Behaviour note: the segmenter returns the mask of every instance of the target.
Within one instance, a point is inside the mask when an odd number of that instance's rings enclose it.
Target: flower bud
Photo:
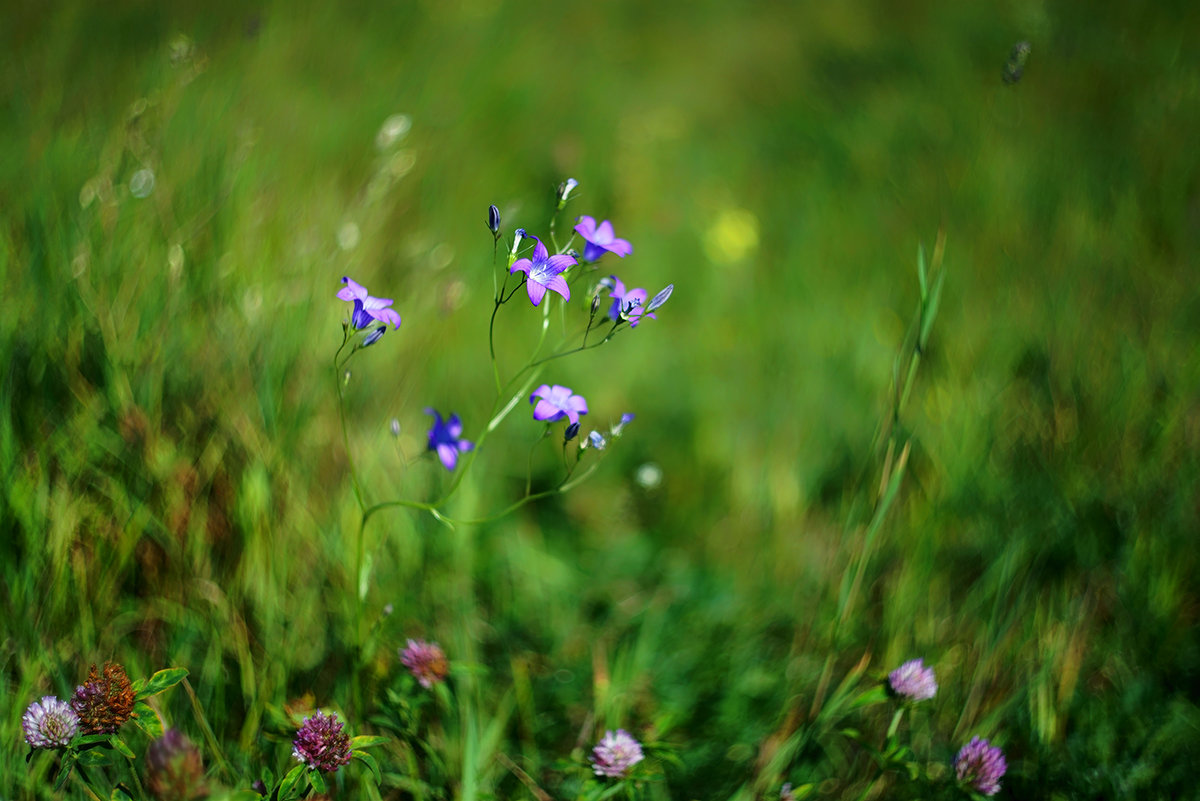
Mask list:
[[[382,337],[386,330],[386,325],[375,329],[367,334],[362,343],[361,347],[366,348],[378,342]]]
[[[646,313],[652,312],[666,303],[673,293],[674,285],[670,284],[655,295],[646,306]]]
[[[525,229],[521,228],[515,229],[513,243],[511,251],[511,255],[515,257],[515,255],[522,241],[527,235]]]
[[[574,178],[569,178],[559,185],[557,191],[558,208],[562,209],[569,199],[571,192],[578,186],[578,182]]]
[[[499,210],[495,204],[489,206],[487,226],[497,240],[500,236],[501,219]]]
[[[579,421],[568,425],[564,433],[564,444],[573,440],[578,434],[580,427]]]

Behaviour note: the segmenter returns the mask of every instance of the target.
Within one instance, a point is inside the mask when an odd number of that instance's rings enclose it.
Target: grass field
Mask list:
[[[1008,765],[997,798],[1195,798],[1200,746],[1200,188],[1199,12],[1190,4],[716,3],[399,2],[394,4],[17,2],[4,9],[0,62],[0,799],[142,797],[148,735],[131,724],[121,731],[135,758],[97,764],[53,790],[62,754],[25,746],[21,714],[44,694],[68,699],[95,663],[120,662],[134,678],[181,666],[188,679],[150,700],[156,715],[198,744],[213,798],[252,798],[291,769],[295,728],[314,709],[336,710],[352,734],[387,737],[372,749],[382,780],[358,762],[326,777],[331,797],[404,799],[776,799],[787,782],[798,798],[967,798],[953,783],[956,752],[976,734],[1003,748]],[[637,415],[588,480],[482,523],[450,524],[419,508],[363,509],[395,497],[428,501],[458,487],[438,514],[467,522],[559,485],[563,462],[523,401],[451,475],[426,450],[427,407],[458,413],[477,440],[498,401],[488,344],[494,287],[516,226],[545,238],[558,184],[570,176],[580,184],[558,221],[560,240],[581,213],[611,221],[635,252],[599,265],[651,293],[673,282],[671,302],[601,347],[550,363],[540,379],[587,395],[585,430]],[[354,359],[349,382],[333,366],[349,306],[335,297],[345,275],[394,300],[404,324]],[[896,736],[906,750],[880,754],[895,704],[879,690],[889,670],[919,656],[937,672],[938,694],[904,716]],[[509,376],[525,362],[544,320],[520,292],[496,314],[497,369]],[[646,746],[636,783],[594,776],[587,756],[606,731],[621,727]],[[397,654],[409,638],[438,641],[450,660],[450,679],[426,691],[409,676]],[[569,307],[551,296],[551,334],[588,315],[584,282]],[[928,340],[914,348],[922,307],[918,254],[926,264]],[[1031,44],[1020,81],[1001,80],[1018,41]],[[488,205],[505,221],[495,264]]]

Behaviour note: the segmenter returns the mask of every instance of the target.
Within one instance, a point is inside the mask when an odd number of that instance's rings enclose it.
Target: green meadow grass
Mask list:
[[[599,734],[620,727],[662,748],[654,799],[778,798],[780,784],[811,785],[812,797],[889,798],[917,792],[897,774],[882,775],[847,728],[880,743],[888,713],[853,707],[854,694],[918,655],[936,668],[940,691],[905,723],[918,762],[936,772],[976,733],[1004,747],[1009,764],[1000,798],[1193,798],[1200,753],[1200,556],[1200,150],[1200,62],[1188,36],[1200,23],[1191,4],[967,4],[649,3],[577,4],[462,0],[381,4],[16,4],[4,12],[0,112],[0,798],[50,798],[51,755],[26,759],[19,718],[32,699],[70,694],[93,662],[121,661],[135,677],[172,665],[189,669],[188,684],[159,697],[160,713],[201,745],[213,784],[236,789],[291,760],[286,704],[339,708],[354,734],[385,730],[373,707],[402,671],[395,651],[410,636],[440,641],[453,663],[453,707],[426,706],[435,759],[401,736],[377,752],[385,773],[377,792],[362,770],[343,771],[340,797],[567,798]],[[543,230],[559,180],[581,181],[568,212],[610,219],[636,252],[602,264],[638,286],[677,288],[658,317],[545,375],[587,395],[596,423],[639,415],[589,483],[489,524],[448,528],[423,512],[383,511],[366,527],[365,647],[355,642],[357,514],[330,370],[346,305],[333,297],[344,274],[395,300],[405,324],[356,359],[347,393],[348,439],[370,499],[432,497],[449,481],[433,459],[401,467],[424,447],[426,405],[460,413],[471,435],[494,400],[487,346],[493,265],[485,211],[495,202],[511,229]],[[534,428],[522,406],[488,444],[448,513],[481,517],[521,497]],[[942,299],[907,402],[893,418],[919,299],[916,259],[944,248]],[[500,365],[518,367],[539,316],[516,302],[500,310]],[[1021,82],[1000,81],[1008,51],[1022,39],[1033,49]],[[391,115],[407,114],[412,129],[383,149],[376,135]],[[133,174],[149,167],[156,181],[146,198],[131,193]],[[662,469],[662,485],[644,489],[634,476],[648,462]],[[535,488],[557,479],[550,458],[535,461]]]

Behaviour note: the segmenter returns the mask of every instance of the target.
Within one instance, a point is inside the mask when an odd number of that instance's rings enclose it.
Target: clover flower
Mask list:
[[[394,310],[389,308],[393,303],[393,299],[377,298],[369,295],[367,289],[344,275],[340,282],[346,285],[336,294],[339,299],[354,303],[354,309],[351,316],[351,323],[355,329],[363,329],[377,321],[398,328],[401,323],[401,316]]]
[[[74,712],[78,715],[81,727],[85,734],[115,733],[121,725],[132,717],[135,695],[124,668],[120,664],[107,663],[100,675],[95,665],[91,666],[87,681],[77,688],[71,703]]]
[[[630,243],[623,239],[616,238],[612,223],[606,220],[597,225],[595,219],[586,215],[578,218],[578,223],[574,229],[587,243],[583,257],[586,262],[595,262],[608,251],[622,258],[632,253],[632,247]]]
[[[554,422],[565,417],[573,424],[579,422],[579,415],[588,413],[587,401],[582,396],[573,394],[570,388],[560,385],[549,385],[543,384],[530,395],[530,403],[535,405],[532,418],[539,421]]]
[[[406,646],[400,653],[401,662],[425,689],[430,689],[435,684],[444,680],[449,672],[449,664],[444,652],[436,642],[408,639]]]
[[[178,729],[168,729],[162,737],[149,744],[146,755],[147,784],[153,796],[164,801],[187,801],[208,796],[208,791],[204,779],[204,770],[200,750]]]
[[[933,668],[924,666],[923,660],[919,658],[904,663],[889,674],[888,683],[893,694],[904,701],[916,702],[933,698],[936,694],[938,688]]]
[[[54,748],[67,746],[79,731],[79,717],[67,703],[54,696],[44,696],[41,700],[31,703],[22,716],[22,726],[27,743],[34,748]]]
[[[529,298],[534,307],[539,305],[547,290],[557,292],[566,301],[570,301],[570,288],[561,273],[568,268],[577,264],[576,260],[570,255],[562,254],[550,256],[546,247],[538,238],[525,235],[537,241],[532,258],[517,259],[510,268],[510,273],[523,272],[527,277],[526,285]]]
[[[995,795],[1000,787],[999,780],[1005,774],[1007,766],[1001,749],[992,745],[986,740],[976,736],[960,750],[955,760],[955,767],[957,778],[960,784],[967,786],[987,796]]]
[[[428,450],[435,451],[445,468],[451,471],[455,469],[459,452],[468,452],[474,448],[474,444],[462,438],[463,426],[458,414],[452,414],[445,422],[437,411],[431,408],[425,408],[425,413],[432,415],[435,419],[428,435]]]
[[[343,724],[338,721],[336,712],[326,715],[318,710],[313,716],[305,718],[293,742],[293,757],[310,768],[329,773],[334,772],[351,760],[350,736],[343,729]]]
[[[641,744],[623,729],[619,729],[615,732],[607,730],[603,739],[594,747],[590,760],[593,764],[595,775],[621,778],[627,775],[631,767],[644,759]]]

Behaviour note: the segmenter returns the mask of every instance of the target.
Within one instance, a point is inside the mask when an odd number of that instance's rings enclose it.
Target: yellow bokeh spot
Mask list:
[[[726,208],[719,213],[715,223],[706,234],[704,244],[707,255],[713,262],[725,264],[741,261],[757,249],[759,239],[759,223],[757,217],[748,210],[737,208]]]

